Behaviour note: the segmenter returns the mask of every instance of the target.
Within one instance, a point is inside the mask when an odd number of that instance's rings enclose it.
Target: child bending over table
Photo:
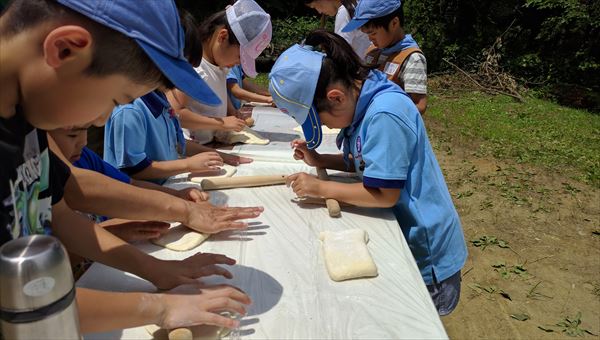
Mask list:
[[[173,290],[156,294],[144,292],[110,292],[76,287],[79,324],[83,333],[129,328],[154,323],[166,329],[204,324],[236,327],[238,322],[218,314],[224,310],[244,314],[250,297],[232,287],[224,286],[201,287],[196,278],[213,274],[232,277],[220,264],[234,264],[234,260],[217,254],[197,254],[181,261],[161,260],[144,253],[72,210],[86,202],[66,199],[70,195],[81,198],[87,186],[80,184],[87,179],[91,187],[111,183],[119,190],[125,185],[92,172],[79,169],[73,170],[48,148],[47,130],[93,122],[101,126],[115,104],[125,103],[158,87],[174,84],[196,99],[204,96],[199,88],[203,84],[182,55],[181,30],[177,9],[173,1],[135,1],[135,11],[129,0],[96,1],[64,0],[14,0],[0,15],[0,57],[2,90],[0,102],[0,246],[17,238],[35,234],[52,234],[60,240],[68,251],[136,275],[149,281],[159,288]],[[181,199],[155,214],[167,220],[193,210],[197,216],[204,213]],[[132,215],[147,208],[132,200],[129,205],[120,207]],[[257,217],[243,214],[244,209],[238,209],[234,219]],[[169,196],[156,191],[155,198]]]
[[[246,126],[246,122],[238,116],[238,112],[228,98],[226,80],[230,68],[240,63],[246,75],[254,78],[257,74],[255,68],[255,60],[270,42],[272,31],[270,16],[253,0],[238,0],[234,4],[204,20],[199,30],[202,47],[202,59],[200,65],[196,70],[202,79],[207,82],[210,87],[221,101],[219,105],[210,105],[194,100],[179,90],[171,91],[168,95],[169,101],[180,117],[186,138],[190,139],[199,144],[207,144],[213,141],[216,131],[240,131]]]
[[[292,142],[295,157],[312,166],[356,172],[362,177],[362,183],[347,184],[320,180],[304,172],[288,176],[288,183],[297,195],[329,198],[363,207],[392,208],[440,316],[448,314],[457,306],[460,294],[460,271],[466,260],[467,252],[460,221],[429,141],[421,115],[408,95],[379,71],[368,69],[344,39],[333,33],[319,29],[308,35],[304,45],[295,45],[284,52],[277,60],[270,74],[270,91],[278,108],[295,119],[302,126],[306,141],[296,140]],[[315,151],[322,139],[321,123],[330,128],[342,128],[337,140],[339,148],[343,146],[343,154],[320,154]],[[320,46],[323,52],[315,51]]]

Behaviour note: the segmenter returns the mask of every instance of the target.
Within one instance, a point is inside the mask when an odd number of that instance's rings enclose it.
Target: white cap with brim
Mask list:
[[[282,53],[275,63],[269,76],[269,90],[276,105],[280,110],[295,119],[302,127],[308,148],[315,149],[320,145],[322,138],[321,122],[318,113],[313,104],[315,92],[325,54],[313,51],[311,47],[296,44]]]
[[[226,12],[228,22],[235,36],[240,44],[240,62],[245,74],[253,78],[257,75],[255,64],[255,60],[270,43],[272,36],[272,25],[270,19],[270,15],[263,10],[254,0],[239,0],[231,6],[227,7]]]
[[[180,23],[178,11],[173,0],[149,1],[115,0],[57,0],[57,2],[105,26],[115,30],[135,40],[153,62],[168,79],[179,89],[195,100],[208,105],[218,105],[222,102],[206,83],[199,76],[188,62],[184,55],[184,32]]]

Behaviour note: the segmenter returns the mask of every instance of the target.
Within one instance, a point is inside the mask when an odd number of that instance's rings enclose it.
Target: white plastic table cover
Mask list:
[[[228,283],[238,286],[250,295],[253,301],[246,316],[241,320],[240,334],[243,339],[371,339],[428,338],[443,339],[447,336],[406,242],[391,211],[384,209],[343,208],[342,218],[330,218],[324,206],[299,206],[291,201],[296,197],[290,189],[281,185],[268,187],[236,189],[211,192],[211,202],[233,206],[263,205],[266,211],[243,232],[226,232],[215,235],[196,249],[186,252],[176,252],[146,243],[138,245],[141,249],[156,257],[164,259],[183,259],[199,251],[221,253],[237,259],[238,263],[228,269],[235,275],[231,281],[214,276],[202,280],[207,283]],[[368,246],[380,274],[374,278],[335,282],[329,279],[323,260],[318,233],[325,230],[338,231],[357,227],[366,230],[370,239]],[[258,131],[281,129],[285,132],[268,134],[270,138],[277,136],[264,152],[256,146],[235,147],[234,151],[256,155],[292,159],[288,142],[295,136],[291,130],[296,124],[285,120],[286,116],[268,109],[255,113]],[[94,264],[78,281],[77,286],[114,291],[154,291],[152,284],[133,275],[99,264]],[[314,172],[307,165],[292,162],[256,162],[240,166],[236,175],[289,174],[300,171]],[[108,333],[86,335],[85,339],[147,339],[152,338],[142,326]],[[194,185],[179,178],[168,184],[173,187]],[[278,123],[290,125],[289,132]]]

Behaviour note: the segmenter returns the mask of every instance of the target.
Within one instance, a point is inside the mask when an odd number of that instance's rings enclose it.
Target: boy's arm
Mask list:
[[[247,101],[252,102],[258,102],[271,103],[272,99],[269,95],[262,95],[258,93],[252,92],[241,87],[236,83],[229,83],[228,86],[232,94],[238,99]]]
[[[155,220],[180,222],[197,231],[209,233],[216,233],[222,230],[246,228],[247,224],[237,220],[253,218],[259,216],[263,209],[259,207],[239,208],[228,208],[216,207],[208,203],[199,204],[181,199],[161,192],[150,191],[120,182],[95,172],[75,167],[66,160],[50,136],[48,136],[48,142],[50,147],[62,161],[70,167],[71,171],[65,190],[64,197],[70,207],[79,211],[87,212],[132,220]]]
[[[97,225],[81,214],[77,213],[69,208],[64,199],[52,206],[52,231],[70,252],[78,255],[136,275],[149,281],[161,289],[169,289],[182,284],[195,283],[197,278],[203,276],[220,275],[231,279],[231,274],[216,264],[235,264],[235,260],[229,258],[223,255],[204,253],[198,253],[181,261],[173,261],[161,260],[144,253],[137,248],[125,242],[108,231]]]
[[[217,314],[222,311],[227,311],[243,315],[247,312],[245,306],[251,302],[250,298],[245,294],[230,286],[202,286],[196,284],[180,286],[168,292],[158,294],[135,292],[120,293],[95,290],[83,288],[77,288],[76,297],[78,307],[80,326],[82,333],[94,333],[135,327],[150,324],[155,324],[165,329],[179,328],[202,324],[215,325],[228,328],[237,328],[240,322]]]
[[[141,180],[131,179],[131,183],[132,185],[140,188],[158,191],[174,196],[187,200],[192,201],[198,203],[198,202],[207,201],[209,198],[209,194],[205,192],[202,192],[196,188],[188,188],[180,190],[176,190],[168,187],[159,185],[152,182],[145,181]]]
[[[225,164],[228,164],[233,166],[237,166],[241,164],[245,164],[250,163],[253,161],[251,158],[243,157],[235,155],[228,154],[195,142],[191,141],[186,141],[186,155],[191,156],[195,155],[199,153],[208,152],[217,152],[222,159]]]
[[[222,161],[219,161],[216,155],[215,159],[211,159],[211,157],[202,157],[202,159],[198,159],[198,157],[192,157],[168,161],[153,161],[146,167],[140,171],[130,175],[133,178],[140,180],[162,179],[186,172],[201,170],[209,170],[213,167],[222,165]]]
[[[409,95],[421,114],[425,113],[427,106],[427,65],[425,56],[420,53],[413,53],[407,58],[405,68],[399,76],[404,84],[404,88],[407,94]]]
[[[408,93],[412,100],[415,104],[420,113],[423,114],[425,113],[427,106],[427,95],[425,94],[412,93]]]

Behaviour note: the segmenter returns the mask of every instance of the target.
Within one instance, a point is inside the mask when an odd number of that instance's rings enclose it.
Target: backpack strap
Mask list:
[[[384,63],[379,63],[379,59],[381,55],[381,49],[376,48],[373,44],[371,44],[366,51],[365,60],[366,65],[370,68],[374,68],[382,70],[383,68]]]
[[[423,53],[420,49],[416,47],[411,47],[405,49],[394,55],[390,55],[387,59],[388,60],[385,64],[383,71],[387,76],[391,80],[398,83],[398,76],[409,56],[415,53]]]

